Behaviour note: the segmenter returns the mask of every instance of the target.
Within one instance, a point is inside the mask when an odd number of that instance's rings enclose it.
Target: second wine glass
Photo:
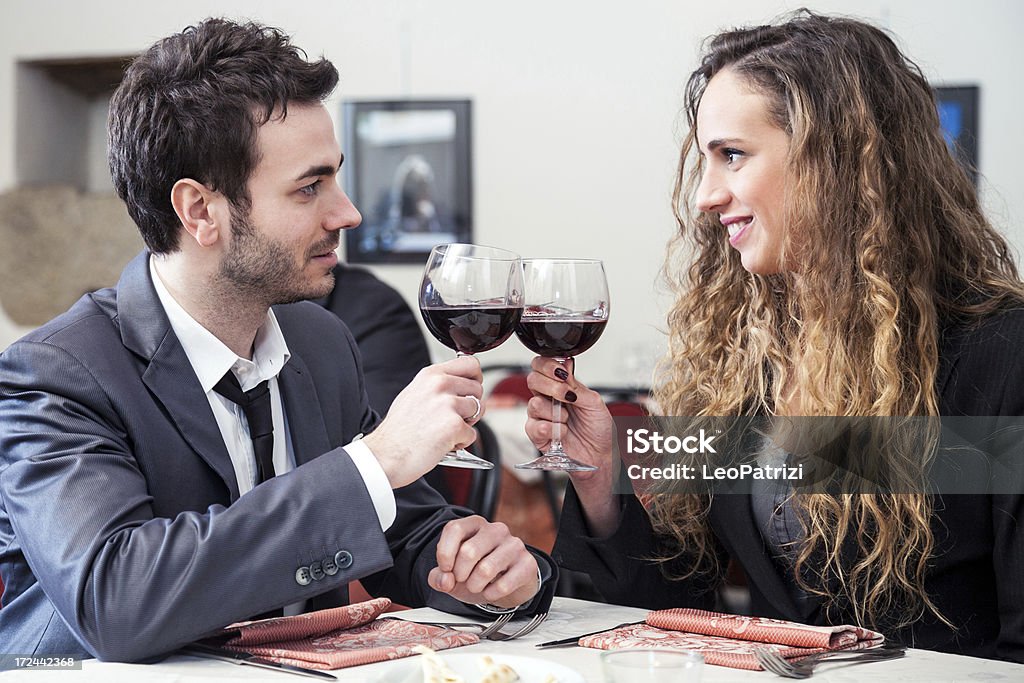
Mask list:
[[[427,328],[438,341],[462,355],[470,355],[495,348],[510,337],[523,311],[523,274],[521,260],[517,254],[503,249],[469,244],[445,244],[434,247],[426,264],[419,292],[419,307]],[[466,468],[491,469],[493,464],[460,449],[446,454],[439,464]]]
[[[610,311],[610,302],[606,278],[602,262],[598,260],[570,259],[523,259],[526,300],[523,314],[516,328],[516,333],[521,342],[538,355],[553,358],[562,364],[592,347],[603,333]],[[564,450],[561,439],[561,401],[553,400],[553,430],[549,447],[541,456],[525,463],[516,464],[515,468],[566,471],[591,471],[598,468],[572,459]]]

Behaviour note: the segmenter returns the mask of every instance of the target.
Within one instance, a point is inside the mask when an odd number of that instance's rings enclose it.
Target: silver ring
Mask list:
[[[472,395],[466,395],[465,397],[473,400],[476,405],[476,409],[473,415],[464,419],[468,422],[470,422],[477,419],[480,415],[482,411],[482,405],[480,400],[476,396]]]

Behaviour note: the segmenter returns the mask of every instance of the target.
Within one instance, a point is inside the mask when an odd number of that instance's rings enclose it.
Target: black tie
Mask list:
[[[248,391],[243,391],[235,375],[229,370],[214,388],[217,393],[240,406],[246,418],[258,469],[257,485],[275,476],[273,461],[273,425],[268,380],[263,381]]]

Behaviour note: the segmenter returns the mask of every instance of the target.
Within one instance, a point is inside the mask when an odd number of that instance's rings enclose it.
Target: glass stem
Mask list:
[[[551,443],[547,455],[565,456],[561,438],[561,415],[563,407],[561,402],[555,398],[552,411],[553,419]],[[554,359],[564,368],[566,359],[560,358]]]

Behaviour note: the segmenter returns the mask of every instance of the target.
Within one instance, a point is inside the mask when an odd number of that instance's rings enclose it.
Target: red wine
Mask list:
[[[492,349],[498,346],[510,337],[524,310],[520,307],[484,306],[460,306],[421,307],[421,313],[427,327],[433,336],[443,344],[461,353],[472,354]]]
[[[584,352],[596,343],[604,330],[607,319],[587,318],[571,318],[561,319],[542,316],[526,316],[521,318],[515,330],[520,341],[529,349],[541,356],[562,358],[576,356]]]

